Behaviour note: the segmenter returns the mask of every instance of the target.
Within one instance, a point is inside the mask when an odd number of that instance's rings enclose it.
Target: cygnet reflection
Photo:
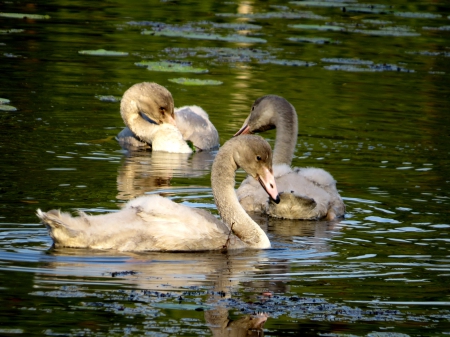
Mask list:
[[[240,289],[245,281],[256,276],[262,276],[278,259],[271,259],[264,251],[252,250],[221,252],[197,252],[186,254],[153,252],[131,253],[119,253],[66,248],[62,249],[53,248],[43,258],[43,273],[35,273],[34,288],[39,290],[41,295],[53,296],[54,287],[47,293],[49,283],[56,283],[57,288],[61,280],[68,279],[74,286],[74,292],[69,289],[64,290],[74,296],[78,291],[81,295],[92,292],[96,294],[99,281],[107,289],[111,284],[115,289],[119,284],[122,289],[136,289],[136,296],[132,298],[125,294],[128,306],[133,306],[133,300],[140,304],[135,308],[163,308],[166,303],[177,305],[173,300],[183,294],[184,290],[188,293],[192,291],[194,295],[185,295],[203,299],[199,306],[203,305],[205,322],[214,336],[263,336],[263,327],[269,316],[264,313],[247,314],[236,317],[230,317],[230,313],[235,312],[236,307],[230,307],[234,293]],[[105,292],[103,298],[107,302],[109,293],[117,303],[122,292]],[[144,292],[155,292],[164,293],[165,297],[146,296]],[[247,303],[237,296],[236,300],[244,309]],[[184,303],[192,304],[192,300],[183,299],[179,305],[182,310]],[[90,288],[94,279],[94,287]]]
[[[119,169],[117,178],[118,192],[117,199],[124,200],[130,200],[142,195],[150,191],[170,186],[171,179],[179,177],[200,177],[204,175],[209,174],[216,152],[202,151],[194,154],[178,153],[138,151],[128,152],[123,164]]]
[[[229,309],[218,307],[212,310],[205,311],[205,320],[208,324],[212,332],[214,337],[245,337],[256,336],[260,337],[264,336],[263,326],[269,317],[266,313],[256,313],[252,315],[248,314],[233,320],[229,315]]]
[[[313,220],[309,221],[303,220],[297,220],[273,218],[268,216],[257,213],[249,213],[253,220],[259,224],[270,236],[274,246],[283,247],[294,244],[296,249],[300,249],[311,248],[318,252],[329,252],[333,249],[329,245],[329,240],[340,234],[341,225],[339,225],[340,219],[332,221],[319,221]]]

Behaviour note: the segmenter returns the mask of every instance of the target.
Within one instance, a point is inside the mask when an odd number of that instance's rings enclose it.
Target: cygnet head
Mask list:
[[[174,101],[170,92],[164,87],[156,83],[148,82],[141,82],[143,83],[138,83],[130,87],[124,94],[121,103],[121,112],[126,111],[131,108],[137,110],[144,118],[146,117],[157,124],[170,123],[168,124],[176,125],[174,111]]]
[[[273,174],[272,165],[272,151],[270,145],[262,137],[251,135],[245,135],[229,140],[224,146],[230,143],[234,143],[234,140],[242,143],[242,145],[236,146],[233,152],[233,157],[237,167],[245,170],[250,176],[259,181],[261,185],[275,203],[279,203],[280,199]]]
[[[291,108],[290,103],[282,97],[275,95],[267,95],[256,99],[252,106],[250,114],[244,122],[242,128],[234,135],[237,136],[243,134],[248,134],[262,132],[273,129],[276,127],[277,120],[279,112],[283,111],[287,108]]]

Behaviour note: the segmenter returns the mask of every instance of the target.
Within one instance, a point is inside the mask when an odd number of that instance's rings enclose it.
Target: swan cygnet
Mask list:
[[[274,217],[290,219],[319,220],[332,220],[345,216],[345,205],[336,187],[336,180],[326,171],[319,168],[291,168],[291,164],[297,142],[298,124],[296,109],[285,99],[275,95],[267,95],[257,99],[252,106],[250,114],[245,121],[242,127],[235,135],[261,132],[276,128],[276,136],[273,157],[273,168],[277,186],[280,192],[281,203],[277,204],[271,203],[253,178],[249,177],[243,181],[237,191],[238,199],[245,210],[249,211],[266,213]]]
[[[211,122],[207,113],[201,108],[197,106],[186,106],[178,109],[174,109],[174,101],[170,92],[164,87],[156,83],[144,82],[131,86],[124,94],[121,101],[120,112],[126,126],[116,137],[123,148],[143,148],[151,146],[152,151],[160,151],[178,153],[189,153],[193,152],[187,141],[192,143],[197,151],[217,149],[219,145],[219,138],[217,130]],[[166,124],[174,126],[167,128]]]
[[[280,202],[272,170],[272,152],[269,144],[259,136],[247,135],[230,139],[220,148],[212,165],[211,184],[216,205],[222,221],[207,211],[179,204],[158,195],[143,196],[130,201],[118,212],[92,216],[80,212],[79,216],[73,217],[68,213],[63,213],[58,210],[43,212],[37,209],[37,215],[48,230],[55,247],[66,247],[126,251],[194,251],[249,248],[256,249],[270,248],[270,242],[266,234],[257,223],[252,220],[239,203],[234,189],[235,181],[235,171],[240,167],[261,184],[266,192],[275,202]]]

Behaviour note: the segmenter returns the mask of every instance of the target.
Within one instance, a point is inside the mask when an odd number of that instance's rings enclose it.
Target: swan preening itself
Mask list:
[[[277,204],[271,203],[259,185],[251,176],[244,180],[236,192],[241,204],[246,211],[261,212],[276,217],[289,219],[330,220],[345,216],[345,205],[336,188],[336,182],[330,174],[321,168],[290,168],[297,141],[298,125],[296,109],[285,99],[275,95],[269,95],[258,98],[254,103],[249,114],[242,127],[235,136],[248,133],[256,133],[276,128],[276,137],[273,155],[273,168],[277,186],[280,193],[281,202]]]
[[[264,231],[250,217],[240,205],[234,189],[235,181],[235,171],[240,167],[261,184],[266,192],[275,202],[279,202],[278,192],[272,172],[272,152],[269,144],[259,136],[246,135],[234,138],[225,143],[218,152],[212,166],[211,184],[218,211],[223,221],[218,220],[215,216],[205,210],[187,207],[157,195],[143,196],[130,201],[118,212],[101,215],[91,216],[81,212],[77,217],[55,210],[44,212],[37,210],[37,215],[47,227],[56,247],[68,247],[117,250],[122,251],[191,251],[250,248],[257,249],[270,248],[270,242]]]
[[[141,148],[151,146],[152,151],[158,151],[178,153],[193,153],[192,149],[188,142],[192,143],[196,150],[208,150],[217,148],[219,144],[219,138],[217,130],[210,121],[207,113],[201,108],[197,106],[187,106],[175,109],[173,97],[167,89],[157,83],[143,82],[131,86],[124,94],[121,101],[120,112],[126,126],[116,137],[123,148]]]

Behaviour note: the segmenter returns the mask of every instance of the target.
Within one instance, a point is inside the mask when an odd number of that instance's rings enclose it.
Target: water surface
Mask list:
[[[382,1],[367,3],[352,1],[226,2],[118,1],[94,3],[87,1],[52,1],[41,4],[3,2],[1,14],[0,149],[0,335],[98,336],[149,335],[155,336],[242,335],[373,336],[425,336],[449,334],[450,305],[448,279],[450,275],[449,233],[449,105],[450,7],[446,2]],[[140,81],[155,81],[171,90],[177,106],[192,104],[203,106],[218,129],[222,144],[240,128],[255,98],[267,94],[278,94],[289,100],[299,112],[299,136],[293,165],[323,167],[334,176],[347,206],[347,218],[337,223],[275,220],[255,215],[255,220],[267,231],[273,245],[272,250],[231,253],[121,253],[51,248],[51,240],[35,215],[36,208],[97,213],[116,211],[124,202],[143,194],[158,193],[180,203],[217,212],[210,187],[210,169],[215,153],[198,153],[191,156],[123,151],[113,137],[124,127],[119,112],[119,98],[128,87]],[[203,70],[199,72],[148,70],[142,62],[165,62]],[[246,319],[258,311],[270,315],[262,330],[247,331]],[[219,85],[183,85],[181,78],[223,82]],[[273,146],[275,132],[263,134]],[[246,175],[239,170],[236,181],[241,181]]]

